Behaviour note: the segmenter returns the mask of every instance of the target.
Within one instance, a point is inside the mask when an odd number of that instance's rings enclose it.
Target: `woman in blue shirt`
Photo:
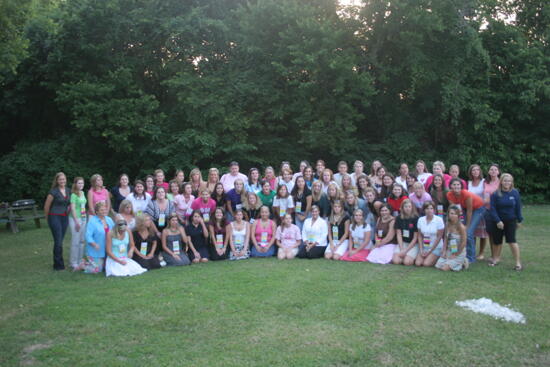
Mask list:
[[[523,222],[520,193],[514,187],[513,180],[513,176],[507,173],[501,175],[499,188],[492,194],[490,199],[491,205],[490,213],[493,221],[492,232],[495,248],[493,260],[489,265],[494,266],[499,263],[502,249],[503,237],[506,236],[506,242],[509,244],[516,263],[514,270],[521,271],[523,268],[521,264],[519,247],[516,240],[516,230],[519,224]]]
[[[90,218],[86,230],[86,259],[81,268],[87,273],[97,273],[102,272],[104,267],[106,250],[105,249],[107,235],[114,226],[113,220],[107,216],[108,207],[104,201],[100,201],[94,207],[96,215]]]

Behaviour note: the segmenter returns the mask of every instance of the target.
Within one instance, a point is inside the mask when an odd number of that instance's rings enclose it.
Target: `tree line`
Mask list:
[[[159,167],[171,173],[176,169],[223,167],[231,160],[238,160],[243,167],[263,166],[289,159],[296,168],[300,159],[323,159],[332,167],[340,160],[380,160],[394,172],[401,161],[412,163],[417,159],[459,164],[464,172],[474,161],[484,167],[493,162],[514,175],[520,191],[533,201],[549,200],[550,144],[550,55],[549,40],[550,11],[543,0],[427,0],[365,1],[362,7],[344,8],[334,0],[3,0],[0,15],[0,140],[2,201],[30,197],[43,200],[55,172],[88,177],[99,171],[113,185],[119,172],[141,177]]]

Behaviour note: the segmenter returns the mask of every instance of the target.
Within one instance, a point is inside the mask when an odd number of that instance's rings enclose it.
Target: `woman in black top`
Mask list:
[[[294,220],[296,225],[302,230],[305,219],[308,218],[311,209],[312,201],[312,195],[311,191],[307,186],[304,176],[298,176],[295,181],[295,184],[292,190],[291,195],[294,201],[295,206],[294,215]]]
[[[212,191],[211,197],[216,203],[216,207],[220,207],[225,208],[227,199],[226,195],[224,191],[224,188],[222,183],[218,182],[215,186],[213,193]]]
[[[143,267],[147,269],[157,269],[161,267],[158,257],[155,254],[158,244],[151,218],[148,214],[143,214],[136,217],[136,227],[132,234],[134,239],[135,249],[133,253],[132,259],[137,262]]]
[[[63,241],[68,225],[68,217],[71,193],[69,188],[66,187],[67,180],[65,174],[62,172],[58,172],[53,181],[52,187],[47,196],[44,207],[44,212],[54,240],[53,257],[53,266],[54,270],[65,270],[62,251],[63,247]]]
[[[119,178],[118,186],[113,187],[111,190],[111,194],[114,200],[112,209],[117,213],[119,212],[120,203],[133,191],[133,187],[129,185],[129,177],[125,174],[121,174]]]

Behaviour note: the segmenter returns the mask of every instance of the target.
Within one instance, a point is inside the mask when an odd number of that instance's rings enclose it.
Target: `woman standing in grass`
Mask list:
[[[288,213],[292,215],[294,212],[294,202],[286,185],[280,185],[277,190],[277,194],[273,201],[273,213],[277,223],[282,223],[282,218]]]
[[[186,252],[186,242],[188,242],[184,228],[179,225],[177,216],[174,212],[169,218],[168,226],[163,230],[161,239],[162,243],[162,256],[167,266],[181,266],[190,265],[190,260]],[[196,252],[195,248],[190,245],[190,252]]]
[[[282,220],[282,224],[277,228],[275,237],[278,248],[278,260],[289,259],[293,259],[297,255],[299,246],[300,246],[302,237],[301,236],[300,230],[296,225],[292,223],[292,216],[289,212],[283,216]]]
[[[399,215],[396,219],[395,226],[398,246],[395,248],[392,261],[393,264],[402,264],[408,266],[413,265],[418,253],[418,233],[417,228],[418,216],[415,207],[410,200],[404,200],[401,205],[401,210]]]
[[[109,193],[103,186],[103,180],[102,176],[98,174],[92,175],[90,180],[91,184],[91,187],[88,192],[87,199],[88,204],[89,208],[89,213],[92,215],[96,215],[95,211],[95,207],[97,203],[102,201],[106,203],[108,214],[111,210],[111,203]]]
[[[146,214],[142,214],[136,217],[136,227],[132,234],[135,247],[132,258],[135,261],[141,266],[146,269],[157,269],[161,267],[158,257],[155,254],[157,247],[157,238],[153,227],[153,223],[149,215]]]
[[[107,258],[106,265],[106,276],[130,276],[142,274],[147,271],[131,258],[135,249],[133,238],[125,220],[119,213],[116,217],[116,228],[107,234],[106,249]]]
[[[128,175],[123,173],[119,178],[118,185],[111,189],[111,194],[114,200],[113,206],[113,210],[118,213],[120,210],[120,203],[128,197],[132,191],[132,187],[129,184],[129,179]]]
[[[223,184],[220,182],[215,185],[214,190],[211,194],[211,198],[215,201],[216,205],[216,207],[220,207],[225,208],[227,204],[228,199],[226,193],[225,193]]]
[[[127,196],[127,200],[131,201],[134,212],[134,215],[138,216],[142,214],[151,200],[151,196],[145,190],[145,186],[144,182],[140,180],[136,180],[134,187],[134,191]]]
[[[415,175],[418,181],[424,185],[430,176],[432,176],[428,171],[425,162],[422,160],[417,160],[415,166]]]
[[[170,201],[174,202],[176,196],[180,194],[181,193],[180,188],[180,186],[176,180],[174,179],[169,182],[169,191],[167,194],[167,199]]]
[[[246,191],[248,192],[252,192],[256,193],[256,194],[262,190],[262,188],[260,182],[260,178],[259,170],[256,168],[250,168],[248,176],[248,180],[245,186]]]
[[[444,177],[440,174],[437,173],[433,175],[432,183],[430,187],[430,195],[435,206],[436,210],[436,215],[445,220],[445,214],[447,211],[449,204],[447,197],[448,190],[445,187],[444,181]]]
[[[185,225],[188,223],[188,219],[192,212],[191,206],[195,198],[192,194],[192,189],[191,184],[187,183],[182,184],[182,193],[175,196],[174,204],[176,213],[179,219],[181,225]],[[222,190],[223,192],[223,185]]]
[[[58,172],[54,178],[52,186],[47,196],[44,207],[44,212],[54,240],[53,255],[53,266],[54,270],[65,270],[63,256],[63,241],[69,222],[69,214],[71,198],[71,191],[66,186],[67,181],[66,176],[63,172]]]
[[[70,204],[71,208],[69,220],[69,224],[71,231],[71,240],[70,263],[73,270],[77,270],[83,258],[85,243],[86,245],[85,236],[87,218],[86,211],[86,205],[87,201],[86,196],[83,191],[84,185],[84,179],[81,177],[76,177],[74,180],[71,192]]]
[[[260,219],[255,221],[251,228],[253,246],[251,249],[251,257],[270,257],[275,255],[275,245],[274,247],[275,239],[276,225],[274,221],[269,218],[269,208],[265,205],[260,208]]]
[[[189,259],[194,263],[203,262],[208,262],[209,258],[209,254],[207,244],[208,230],[199,210],[195,210],[192,215],[190,223],[185,228],[185,233],[187,234],[188,252]],[[209,193],[207,189],[204,189],[203,194]]]
[[[487,177],[485,176],[483,197],[485,204],[487,210],[484,216],[485,221],[491,247],[491,258],[488,259],[488,263],[491,267],[495,265],[494,258],[496,246],[494,244],[492,232],[491,228],[494,228],[495,224],[492,219],[490,211],[490,198],[493,193],[499,188],[500,182],[500,169],[498,164],[494,163],[489,166]],[[479,260],[484,260],[484,252],[485,248],[480,245]]]
[[[214,217],[212,221],[210,221],[209,228],[210,238],[210,245],[209,247],[210,259],[214,261],[223,260],[227,259],[228,255],[228,237],[226,227],[226,217],[225,212],[222,207],[217,207],[214,213]]]
[[[229,256],[229,260],[239,260],[248,259],[250,256],[249,246],[250,238],[250,224],[244,220],[244,212],[238,208],[235,213],[235,221],[226,226],[226,234],[229,242],[229,246],[231,250]],[[249,194],[255,195],[254,193],[250,192]]]
[[[313,183],[315,180],[313,170],[314,169],[310,166],[308,166],[304,169],[303,174],[303,176],[307,186],[311,191]]]
[[[207,191],[207,186],[205,182],[203,181],[202,174],[199,168],[195,168],[191,170],[190,175],[190,181],[192,188],[192,194],[196,197],[198,197],[201,192],[206,189]]]
[[[409,196],[410,201],[415,205],[416,211],[423,215],[422,208],[423,204],[428,201],[432,201],[431,195],[426,192],[424,186],[421,182],[415,182],[412,187],[412,192]]]
[[[150,175],[147,175],[145,179],[145,192],[151,196],[151,198],[154,194],[155,185],[154,176]]]
[[[212,193],[214,192],[215,188],[220,181],[219,170],[214,167],[209,169],[208,174],[208,180],[207,178],[206,188]],[[223,185],[222,183],[222,187],[223,189]]]
[[[495,252],[493,261],[495,265],[499,263],[502,249],[503,237],[506,236],[506,241],[510,247],[516,263],[514,270],[519,271],[523,269],[520,258],[520,252],[516,237],[516,230],[523,221],[521,198],[519,193],[514,187],[513,175],[504,173],[500,179],[500,188],[491,195],[491,215],[492,219],[495,224],[492,230],[495,247]]]
[[[234,212],[238,209],[242,209],[242,204],[244,200],[246,193],[244,186],[244,181],[238,177],[234,182],[234,188],[228,191],[226,195],[226,212],[228,220],[232,221],[234,217]]]
[[[113,220],[107,216],[108,212],[107,202],[100,201],[95,205],[94,212],[97,214],[90,218],[86,228],[86,239],[87,243],[86,248],[86,257],[85,262],[80,266],[86,273],[98,273],[103,271],[105,259],[105,247],[107,234],[110,232],[114,225]]]
[[[349,235],[348,248],[345,254],[340,259],[344,261],[361,262],[367,261],[370,252],[371,238],[371,227],[365,220],[363,212],[361,209],[356,209],[353,214],[353,219],[349,227]]]
[[[311,211],[312,217],[305,220],[302,231],[302,237],[303,243],[300,247],[297,256],[301,258],[307,258],[311,259],[323,257],[327,246],[328,224],[320,215],[320,210],[318,206],[313,205]]]
[[[320,211],[320,216],[323,218],[327,218],[330,214],[330,204],[326,194],[322,190],[322,183],[319,181],[315,181],[312,186],[312,207],[313,205],[317,206]]]
[[[423,209],[425,216],[419,218],[417,225],[418,231],[419,253],[416,258],[415,262],[416,266],[422,266],[429,267],[434,266],[438,259],[442,255],[443,242],[442,238],[444,233],[444,228],[445,226],[442,218],[435,216],[435,204],[429,201],[424,203]]]
[[[271,189],[271,184],[267,181],[262,181],[261,184],[262,187],[262,191],[261,191],[257,194],[260,199],[262,203],[262,205],[267,207],[270,213],[272,209],[273,201],[276,195],[275,191]]]
[[[329,218],[328,225],[328,237],[329,243],[326,248],[324,256],[327,260],[339,260],[348,249],[348,242],[350,219],[341,201],[334,201],[332,208],[332,212]]]
[[[160,231],[166,227],[167,223],[167,219],[171,214],[175,212],[175,207],[171,201],[167,200],[166,195],[165,189],[161,186],[157,186],[154,192],[153,199],[149,203],[145,211],[152,219],[154,222],[155,227],[157,231],[157,236],[160,237]]]
[[[119,210],[119,214],[123,216],[127,223],[127,226],[130,231],[134,231],[136,221],[135,216],[133,213],[133,209],[131,201],[125,199],[120,203]]]
[[[392,215],[390,204],[384,203],[379,210],[380,215],[376,225],[375,240],[375,244],[374,246],[368,255],[367,259],[369,262],[381,264],[387,264],[391,262],[396,245],[395,224],[395,219]]]
[[[468,267],[468,262],[466,258],[466,250],[465,252],[467,238],[465,226],[460,221],[461,209],[455,205],[450,205],[447,215],[447,222],[445,230],[445,235],[442,253],[435,266],[437,268],[444,271],[458,271]]]
[[[404,187],[397,183],[393,183],[390,195],[388,197],[388,203],[392,209],[392,214],[395,218],[398,216],[401,209],[401,205],[403,201],[409,199]]]
[[[243,208],[244,220],[252,224],[259,218],[260,210],[262,203],[258,196],[253,192],[247,192],[245,201],[243,204]]]

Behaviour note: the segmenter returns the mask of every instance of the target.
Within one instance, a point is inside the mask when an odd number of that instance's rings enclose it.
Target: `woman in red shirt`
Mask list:
[[[466,213],[466,219],[465,224],[467,228],[467,258],[470,263],[476,262],[476,251],[474,233],[481,219],[485,215],[486,208],[482,199],[478,196],[464,189],[461,180],[458,178],[453,178],[449,183],[450,190],[447,194],[448,203],[459,205],[464,213],[464,210]]]

